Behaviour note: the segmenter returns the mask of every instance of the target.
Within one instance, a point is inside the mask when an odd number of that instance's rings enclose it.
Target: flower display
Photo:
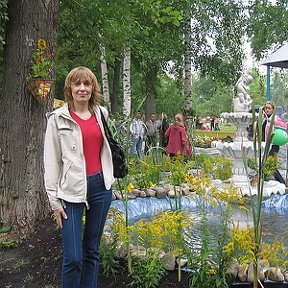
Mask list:
[[[54,64],[52,54],[46,53],[47,44],[45,39],[38,39],[37,44],[37,49],[33,52],[32,56],[32,60],[31,71],[28,75],[27,80],[27,88],[40,104],[44,104],[47,97],[52,87],[54,80],[52,79]]]
[[[28,81],[35,78],[40,79],[51,79],[52,77],[53,68],[54,64],[52,54],[47,53],[46,48],[47,50],[47,44],[45,39],[38,39],[37,44],[37,49],[33,52],[32,57],[31,73],[28,76]]]

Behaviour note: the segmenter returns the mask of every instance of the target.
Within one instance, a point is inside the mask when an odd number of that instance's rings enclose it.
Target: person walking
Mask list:
[[[172,157],[173,157],[180,154],[184,156],[185,154],[185,150],[188,138],[187,135],[185,127],[183,123],[183,118],[181,114],[176,114],[175,116],[175,120],[173,124],[171,124],[165,133],[165,138],[169,138],[168,143],[166,150],[167,153]]]
[[[217,116],[212,117],[214,118],[214,131],[220,131],[219,124],[220,120],[221,119]]]
[[[266,141],[269,129],[270,123],[274,113],[275,113],[275,106],[274,102],[270,101],[267,101],[263,109],[263,114],[264,118],[262,124],[262,141]],[[287,124],[284,123],[279,116],[275,115],[274,118],[274,127],[276,128],[278,127],[283,129],[287,129]],[[272,144],[268,156],[276,156],[278,153],[280,148],[278,145]],[[275,173],[274,171],[274,179],[281,183],[286,184],[285,181],[279,171],[276,169]]]
[[[162,122],[161,120],[160,134],[161,146],[163,149],[167,149],[166,148],[168,144],[168,138],[165,137],[165,133],[169,127],[169,125],[166,113],[162,112],[161,116]]]
[[[157,145],[157,139],[159,136],[160,129],[161,125],[160,121],[157,120],[157,116],[156,113],[152,113],[150,114],[150,118],[146,123],[146,133],[145,150],[145,154],[147,153],[150,148],[158,146]]]
[[[142,113],[139,111],[138,111],[135,116],[133,120],[130,125],[131,142],[132,140],[131,146],[129,152],[130,155],[136,154],[138,159],[141,159],[142,157],[142,149],[144,133],[144,123],[142,120]]]
[[[62,288],[97,288],[99,262],[99,246],[105,222],[112,199],[112,192],[111,187],[114,182],[111,151],[104,132],[100,109],[107,120],[109,111],[99,105],[100,99],[100,87],[95,76],[91,70],[81,66],[71,70],[66,77],[64,86],[65,104],[48,115],[48,119],[45,137],[44,152],[44,177],[46,190],[57,226],[61,229],[63,247]],[[85,223],[81,220],[85,214]]]

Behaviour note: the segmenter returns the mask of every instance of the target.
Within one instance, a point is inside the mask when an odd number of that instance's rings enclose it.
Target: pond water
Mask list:
[[[262,204],[263,241],[267,243],[272,243],[275,241],[279,241],[283,242],[285,246],[288,246],[288,195],[273,195],[268,199],[264,200]],[[174,207],[175,209],[175,201],[167,197],[162,199],[152,198],[138,198],[128,201],[129,224],[132,224],[143,218],[150,218],[158,214],[162,211],[166,211]],[[251,211],[245,211],[235,204],[232,210],[232,219],[235,224],[239,224],[239,226],[245,228],[247,225],[252,226],[252,216]],[[189,198],[183,197],[181,202],[182,210],[187,209],[191,212],[196,222],[201,216],[201,210],[200,206],[201,196],[197,195],[193,198]],[[220,209],[219,207],[209,206],[207,210],[208,223],[211,234],[219,229]],[[122,200],[114,200],[110,206],[116,208],[124,213],[125,209]]]

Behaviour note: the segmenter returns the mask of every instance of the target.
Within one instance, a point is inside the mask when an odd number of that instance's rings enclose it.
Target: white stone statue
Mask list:
[[[248,85],[252,82],[253,78],[252,76],[247,74],[243,74],[239,79],[236,84],[237,91],[237,95],[234,100],[233,102],[234,106],[234,112],[249,112],[251,109],[252,100],[249,94],[248,93],[249,87]]]

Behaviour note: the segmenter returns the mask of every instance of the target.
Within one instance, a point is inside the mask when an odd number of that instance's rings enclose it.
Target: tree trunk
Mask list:
[[[11,225],[16,233],[25,233],[33,231],[36,223],[48,215],[49,207],[43,183],[43,152],[44,134],[46,125],[45,112],[52,109],[54,87],[50,93],[48,101],[42,106],[37,102],[26,88],[25,80],[29,71],[32,55],[32,49],[37,49],[37,40],[42,37],[46,40],[49,52],[55,53],[57,30],[58,0],[44,0],[40,1],[28,0],[24,1],[8,0],[8,15],[9,19],[7,23],[6,44],[4,48],[4,83],[3,92],[0,96],[0,168],[0,218]]]
[[[126,47],[124,53],[123,72],[123,94],[124,92],[123,101],[123,114],[128,118],[131,112],[131,86],[130,82],[131,70],[130,65],[131,67],[131,52],[130,47]]]
[[[149,71],[146,73],[145,78],[146,96],[147,94],[146,102],[145,119],[148,120],[150,119],[150,114],[152,113],[156,113],[156,107],[157,81],[157,77],[158,71],[156,67],[153,67],[153,65],[146,66],[150,67]]]
[[[120,84],[120,80],[121,64],[122,62],[118,56],[115,57],[114,65],[113,82],[111,100],[111,114],[115,115],[117,113],[118,107],[118,103],[117,101],[119,96]]]
[[[110,111],[111,105],[110,100],[109,89],[108,72],[106,58],[105,47],[101,45],[100,46],[101,54],[100,58],[101,64],[102,83],[103,99],[105,104],[108,108]]]
[[[185,50],[184,55],[184,103],[184,111],[188,112],[191,111],[192,107],[192,70],[191,60],[192,56],[191,49],[191,23],[190,18],[187,18],[185,22],[184,33],[184,46]]]

